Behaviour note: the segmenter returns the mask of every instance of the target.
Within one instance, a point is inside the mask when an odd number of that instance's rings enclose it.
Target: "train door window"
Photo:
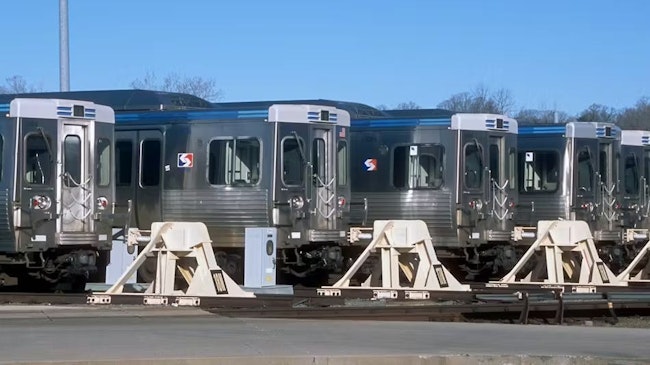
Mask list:
[[[339,140],[337,144],[337,182],[338,186],[346,186],[348,177],[348,159],[347,142],[343,140]]]
[[[25,152],[26,164],[25,169],[26,173],[25,178],[26,182],[32,184],[50,184],[51,182],[53,166],[53,157],[50,152],[52,147],[51,141],[49,137],[42,133],[34,133],[27,136],[25,144]]]
[[[517,186],[516,181],[517,183],[517,156],[516,149],[514,148],[510,148],[508,157],[509,165],[508,163],[509,175],[509,179],[508,177],[509,184],[509,188],[513,190],[515,190]]]
[[[422,144],[418,145],[400,146],[395,148],[393,159],[393,185],[397,188],[407,188],[412,189],[423,188],[438,189],[442,187],[443,183],[443,173],[444,147],[440,145],[427,145]]]
[[[644,173],[645,185],[647,186],[650,182],[650,151],[645,151],[644,154],[644,164],[643,169]]]
[[[636,155],[630,154],[625,158],[624,173],[624,189],[626,194],[635,195],[639,194],[639,172]]]
[[[500,150],[499,145],[495,143],[491,143],[489,147],[489,170],[490,168],[491,179],[495,181],[500,185],[501,180],[500,179],[500,172],[501,168],[500,159]]]
[[[601,182],[605,184],[608,184],[608,177],[609,169],[607,145],[606,144],[602,144],[600,145],[599,156],[599,169]]]
[[[282,180],[286,186],[291,186],[302,185],[303,181],[304,147],[304,142],[300,137],[294,136],[286,137],[282,140]]]
[[[479,189],[482,185],[483,167],[482,148],[476,141],[466,145],[464,151],[465,170],[464,172],[466,189]]]
[[[317,176],[319,181],[314,182],[319,186],[329,183],[326,180],[326,149],[325,140],[321,138],[315,138],[312,143],[312,159],[313,173]]]
[[[64,138],[63,170],[64,172],[64,181],[67,187],[76,186],[83,183],[81,180],[81,167],[82,163],[81,148],[81,140],[79,136],[75,135],[69,135]]]
[[[520,193],[548,192],[554,192],[558,190],[559,172],[559,154],[555,151],[524,151],[519,154],[519,169]]]
[[[209,145],[208,170],[208,182],[213,185],[251,185],[259,183],[260,173],[260,141],[254,138],[241,138],[237,139],[216,139],[211,141]]]
[[[141,145],[140,178],[140,182],[143,187],[152,186],[157,186],[160,184],[161,164],[161,156],[162,150],[161,141],[159,140],[148,139],[143,141]]]
[[[116,186],[130,186],[132,183],[133,150],[133,143],[129,140],[118,140],[115,145],[116,153]]]
[[[588,192],[593,190],[593,183],[594,169],[592,161],[591,154],[590,150],[586,147],[579,152],[577,157],[578,171],[578,190],[583,191],[588,191]]]
[[[3,166],[4,168],[2,161],[3,163],[4,153],[4,138],[1,134],[0,137],[0,182],[4,175],[3,170]]]
[[[103,187],[108,186],[110,182],[111,162],[111,155],[110,140],[105,138],[99,138],[97,141],[96,150],[97,154],[96,167],[97,185]]]

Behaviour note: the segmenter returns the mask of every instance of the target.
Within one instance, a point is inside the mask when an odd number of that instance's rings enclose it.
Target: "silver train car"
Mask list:
[[[55,99],[15,98],[3,94],[0,98],[0,151],[1,155],[0,200],[0,284],[17,284],[30,290],[47,289],[74,290],[83,289],[88,278],[98,272],[97,268],[110,252],[113,221],[114,187],[112,163],[114,136],[114,112],[110,107],[83,101]]]
[[[648,185],[650,181],[650,131],[636,130],[622,130],[621,135],[621,155],[620,174],[622,178],[621,197],[621,225],[623,229],[623,242],[635,244],[623,246],[627,249],[633,248],[633,252],[627,256],[635,257],[640,243],[645,241],[649,238],[648,233],[650,229],[650,193]]]
[[[637,191],[625,191],[631,182],[624,179],[626,173],[624,163],[620,160],[627,157],[621,154],[621,129],[614,124],[585,122],[571,122],[566,124],[536,125],[520,126],[518,140],[519,149],[518,170],[518,183],[521,208],[517,215],[517,223],[521,225],[535,225],[538,220],[554,220],[558,219],[581,220],[588,222],[603,258],[610,257],[609,264],[614,269],[624,264],[623,252],[618,246],[622,239],[621,219],[625,219],[622,209],[623,203],[636,199]],[[630,188],[637,190],[632,184]]]
[[[384,111],[387,116],[352,119],[351,167],[353,207],[365,207],[351,211],[351,224],[367,225],[378,219],[421,219],[427,223],[438,255],[442,259],[456,263],[469,278],[503,271],[515,264],[517,255],[510,241],[513,228],[513,216],[517,202],[516,174],[517,120],[501,115],[456,113],[436,109],[407,111]]]
[[[264,106],[242,103],[233,108],[226,104],[220,109],[118,113],[116,119],[116,188],[118,203],[133,199],[133,225],[148,228],[153,221],[200,221],[205,223],[217,248],[217,259],[228,273],[240,281],[243,277],[243,252],[245,227],[278,227],[278,265],[282,271],[296,277],[307,277],[319,271],[341,271],[343,258],[340,247],[347,237],[342,214],[350,197],[347,176],[347,159],[349,116],[345,111],[326,106],[269,103]]]

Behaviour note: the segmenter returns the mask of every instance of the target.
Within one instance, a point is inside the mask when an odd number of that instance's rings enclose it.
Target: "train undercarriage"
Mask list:
[[[86,282],[95,280],[95,276],[99,273],[98,267],[104,264],[107,252],[100,254],[98,250],[87,248],[65,250],[48,250],[40,252],[30,252],[11,255],[7,254],[0,255],[0,288],[7,288],[17,290],[33,292],[79,292],[85,290]]]

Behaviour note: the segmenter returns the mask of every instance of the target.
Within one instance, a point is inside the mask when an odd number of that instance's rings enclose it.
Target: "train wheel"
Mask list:
[[[155,257],[147,257],[144,262],[138,269],[138,282],[148,283],[152,283],[155,279],[157,267],[157,261]]]

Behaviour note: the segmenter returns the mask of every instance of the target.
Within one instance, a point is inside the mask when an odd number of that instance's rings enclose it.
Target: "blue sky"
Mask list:
[[[640,0],[491,0],[409,0],[393,1],[350,0],[346,1],[270,0],[69,0],[71,81],[71,90],[128,88],[131,81],[151,71],[161,77],[171,72],[214,79],[223,93],[223,101],[310,98],[327,98],[393,106],[401,101],[413,101],[424,107],[431,107],[455,93],[469,90],[481,84],[493,89],[505,88],[511,91],[519,108],[556,108],[574,114],[595,102],[615,107],[631,106],[642,96],[650,96],[650,1]],[[3,51],[0,60],[0,79],[17,74],[47,91],[59,89],[58,0],[3,1]]]

